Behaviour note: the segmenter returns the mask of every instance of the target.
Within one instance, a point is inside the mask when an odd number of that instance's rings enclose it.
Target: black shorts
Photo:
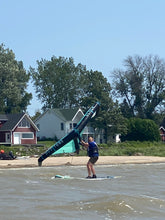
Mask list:
[[[89,162],[93,164],[95,164],[97,162],[98,158],[99,157],[90,157]]]

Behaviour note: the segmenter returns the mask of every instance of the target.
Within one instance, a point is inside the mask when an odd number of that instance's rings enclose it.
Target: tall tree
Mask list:
[[[132,57],[130,56],[126,59],[124,61],[125,70],[117,69],[112,72],[114,88],[114,94],[118,96],[122,102],[122,109],[124,113],[128,112],[128,117],[134,117],[136,116],[141,118],[145,118],[152,119],[154,114],[159,107],[165,107],[165,62],[157,56],[150,56],[144,57],[136,56]]]
[[[35,69],[31,67],[30,70],[36,90],[38,97],[43,103],[43,110],[47,109],[48,108],[71,108],[77,106],[79,103],[79,97],[81,92],[79,86],[79,81],[80,73],[85,67],[80,64],[76,66],[75,66],[73,58],[67,58],[61,57],[57,58],[53,56],[50,61],[45,60],[41,58],[41,61],[37,61],[38,66],[36,71]]]
[[[90,70],[91,71],[85,71],[81,73],[81,76],[80,85],[82,89],[81,106],[87,108],[88,108],[94,103],[97,101],[100,101],[103,109],[107,107],[110,102],[111,104],[112,100],[110,96],[111,88],[110,84],[107,80],[103,75],[102,73],[98,71],[94,71]]]
[[[118,103],[114,103],[111,96],[111,86],[107,79],[103,76],[101,72],[90,70],[92,71],[87,71],[82,73],[81,76],[81,86],[83,91],[83,95],[81,99],[81,106],[85,108],[89,108],[94,102],[98,101],[101,103],[101,107],[99,115],[95,119],[92,124],[94,125],[92,126],[99,128],[104,129],[105,138],[106,142],[108,141],[108,137],[114,135],[118,133],[125,133],[126,132],[125,121],[121,113]]]
[[[6,49],[4,45],[2,43],[0,46],[0,99],[0,112],[3,113],[10,113],[26,111],[28,105],[32,97],[32,94],[26,92],[27,84],[29,80],[29,74],[27,74],[25,69],[24,69],[22,61],[18,61],[15,59],[15,55],[12,50]]]

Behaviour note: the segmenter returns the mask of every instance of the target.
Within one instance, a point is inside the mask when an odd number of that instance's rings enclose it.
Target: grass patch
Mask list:
[[[134,141],[130,141],[128,142],[124,142],[116,144],[114,143],[111,145],[109,145],[109,148],[104,148],[100,150],[100,156],[102,153],[102,151],[104,151],[104,155],[121,156],[134,156],[138,155],[149,156],[160,156],[164,157],[165,155],[165,143],[161,142],[144,142]]]
[[[99,152],[100,156],[134,156],[138,155],[149,156],[158,156],[165,157],[165,143],[161,142],[147,142],[131,141],[127,141],[129,142],[115,143],[103,144],[99,144]],[[0,149],[4,149],[7,154],[10,151],[12,151],[14,155],[21,156],[32,156],[36,155],[40,156],[43,153],[55,143],[54,141],[38,141],[38,146],[6,146],[0,145]],[[81,148],[80,146],[80,151],[79,156],[87,156],[87,154],[86,150]]]

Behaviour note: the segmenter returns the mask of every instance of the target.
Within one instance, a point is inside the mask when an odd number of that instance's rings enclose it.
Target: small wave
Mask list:
[[[39,181],[26,180],[24,181],[28,184],[34,185],[39,184]]]
[[[97,211],[101,215],[105,214],[103,216],[110,215],[108,216],[114,219],[129,219],[133,216],[137,219],[142,219],[148,217],[148,219],[152,219],[157,216],[161,219],[165,214],[165,201],[161,199],[157,198],[153,198],[146,196],[138,196],[118,195],[114,195],[110,197],[103,196],[105,197],[103,197],[98,199],[94,199],[83,201],[80,202],[75,204],[75,207],[80,210],[80,209],[84,211],[93,211],[91,212]]]
[[[165,200],[160,198],[155,197],[146,195],[142,195],[142,197],[147,198],[151,201],[149,202],[157,202],[164,203],[164,208],[165,206]]]

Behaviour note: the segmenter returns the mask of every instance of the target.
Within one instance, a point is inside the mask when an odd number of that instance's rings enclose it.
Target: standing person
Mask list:
[[[98,147],[96,143],[96,141],[95,143],[93,137],[89,137],[88,139],[88,143],[84,142],[83,140],[81,141],[82,145],[86,147],[87,149],[88,156],[90,157],[90,158],[87,164],[88,175],[87,178],[97,178],[94,167],[94,165],[98,159],[99,156]],[[93,176],[90,175],[94,174],[93,175]]]

